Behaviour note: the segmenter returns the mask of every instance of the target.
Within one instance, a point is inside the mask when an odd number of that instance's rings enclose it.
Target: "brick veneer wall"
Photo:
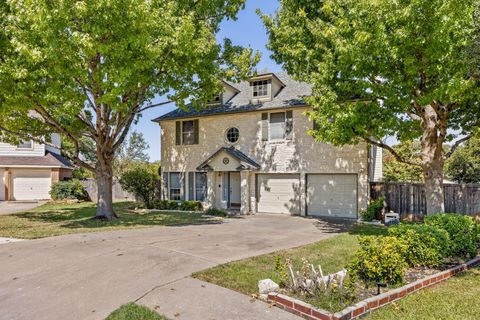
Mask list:
[[[336,313],[332,313],[322,309],[317,308],[304,302],[282,294],[274,293],[268,294],[268,300],[274,302],[276,306],[309,320],[344,320],[355,319],[365,314],[424,288],[430,287],[444,281],[449,278],[459,273],[467,270],[473,267],[480,265],[480,256],[468,262],[445,271],[438,273],[408,284],[404,286],[367,299]]]

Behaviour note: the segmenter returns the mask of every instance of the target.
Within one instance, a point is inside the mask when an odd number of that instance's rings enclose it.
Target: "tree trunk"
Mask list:
[[[429,105],[423,108],[425,113],[422,120],[423,133],[421,141],[422,147],[422,164],[425,186],[426,210],[426,214],[443,213],[444,211],[444,194],[443,189],[444,167],[443,150],[444,130],[440,130],[441,122],[435,109],[434,106]]]
[[[96,175],[97,189],[97,200],[96,219],[113,220],[117,219],[118,217],[114,211],[113,206],[112,188],[113,184],[112,166],[110,162],[109,164],[97,165]]]

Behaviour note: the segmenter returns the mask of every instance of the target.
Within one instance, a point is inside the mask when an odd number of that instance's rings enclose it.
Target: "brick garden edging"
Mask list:
[[[346,320],[355,319],[362,315],[400,299],[412,293],[425,288],[430,287],[444,281],[457,274],[465,271],[473,267],[480,265],[480,256],[465,263],[452,268],[405,285],[401,287],[364,300],[352,306],[346,308],[339,312],[334,313],[318,308],[299,300],[282,294],[274,293],[269,293],[267,300],[273,302],[277,306],[285,310],[309,320]]]

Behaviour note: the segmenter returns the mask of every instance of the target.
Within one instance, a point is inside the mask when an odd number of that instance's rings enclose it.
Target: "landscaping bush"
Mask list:
[[[208,209],[203,213],[206,215],[216,216],[225,217],[227,216],[227,213],[223,210],[215,208],[212,208],[214,207]]]
[[[405,260],[405,252],[408,248],[402,239],[390,236],[382,237],[367,236],[359,238],[360,248],[355,254],[353,261],[348,267],[351,276],[351,280],[358,279],[364,281],[367,287],[371,284],[378,282],[385,283],[389,285],[397,285],[404,282],[404,276],[408,265]]]
[[[367,209],[360,212],[363,221],[372,221],[376,219],[380,220],[381,218],[381,212],[383,208],[384,203],[384,199],[385,198],[381,197],[376,200],[372,200],[367,207]]]
[[[148,168],[139,167],[130,170],[126,172],[122,175],[120,179],[120,183],[124,189],[132,193],[139,199],[144,202],[145,206],[149,209],[154,208],[159,179],[158,172],[155,170],[148,169]]]
[[[60,181],[54,184],[51,189],[50,194],[53,200],[69,200],[73,199],[82,200],[88,200],[88,195],[84,187],[80,181],[76,179],[72,179],[74,180]]]
[[[201,211],[203,210],[203,206],[201,202],[197,201],[183,201],[180,206],[180,210],[185,211]]]
[[[427,216],[424,220],[425,224],[445,230],[449,234],[450,240],[450,247],[447,255],[453,258],[474,258],[477,254],[477,235],[478,229],[475,221],[472,217],[456,214],[446,213],[448,214],[435,214]]]
[[[407,246],[404,257],[408,265],[414,267],[418,266],[435,267],[441,264],[449,251],[450,241],[448,233],[444,230],[433,226],[421,224],[408,224],[389,228],[388,232],[389,235],[402,239]]]
[[[155,209],[164,210],[180,210],[180,204],[178,201],[164,200],[160,200],[162,201],[157,201],[155,204]]]

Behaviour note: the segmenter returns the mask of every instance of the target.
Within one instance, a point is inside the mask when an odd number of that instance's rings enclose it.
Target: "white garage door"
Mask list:
[[[299,206],[300,202],[299,197],[299,176],[292,174],[281,174],[283,175],[274,174],[270,175],[266,174],[260,174],[258,177],[258,212],[277,213],[299,214]]]
[[[6,200],[5,199],[5,186],[4,169],[2,168],[0,168],[0,201]]]
[[[50,199],[50,196],[49,192],[51,187],[51,170],[33,170],[19,169],[13,171],[12,175],[13,179],[13,196],[14,200],[35,200]]]
[[[353,218],[357,217],[357,175],[335,175],[309,174],[307,177],[307,214],[313,216],[327,216]]]

